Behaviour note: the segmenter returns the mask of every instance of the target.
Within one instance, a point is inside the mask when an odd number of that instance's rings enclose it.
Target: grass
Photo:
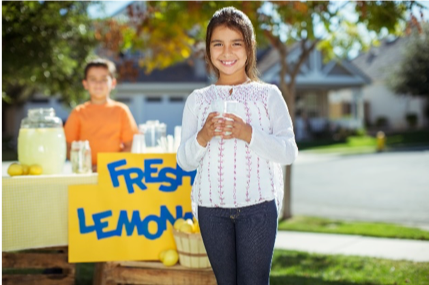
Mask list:
[[[313,153],[329,153],[350,154],[356,154],[371,153],[376,152],[376,139],[372,137],[368,136],[352,136],[347,138],[346,142],[340,143],[312,147],[305,150]]]
[[[401,133],[391,134],[386,137],[386,145],[389,147],[399,147],[422,146],[428,146],[429,144],[429,130],[423,130],[421,131],[413,131],[405,132]]]
[[[302,252],[282,250],[275,250],[270,280],[271,285],[341,285],[361,284],[370,285],[387,284],[391,285],[396,284],[418,284],[420,285],[429,284],[429,263],[420,263],[408,261],[397,261],[373,258],[353,256],[332,255],[310,254]]]
[[[78,285],[92,285],[93,283],[93,278],[95,267],[95,263],[77,263],[76,266],[76,279],[75,284]]]
[[[349,136],[345,142],[337,143],[330,141],[317,141],[306,143],[298,143],[299,149],[308,151],[312,153],[332,153],[348,155],[346,154],[363,154],[376,152],[377,141],[375,137],[369,136]],[[385,146],[386,150],[414,147],[429,146],[429,131],[425,130],[417,130],[415,131],[409,131],[405,132],[388,134],[386,135]]]
[[[417,228],[407,227],[395,224],[347,221],[341,221],[324,218],[303,216],[297,216],[279,223],[279,230],[292,231],[313,232],[326,233],[347,234],[367,236],[393,238],[423,240],[429,240],[429,231],[425,231]]]
[[[303,252],[284,250],[275,250],[270,278],[270,284],[275,285],[348,285],[356,284],[375,285],[387,284],[391,285],[396,284],[418,284],[420,285],[429,284],[429,263],[421,263],[409,261],[399,261],[365,257],[336,255],[311,254]],[[92,285],[92,281],[94,268],[94,263],[79,263],[77,267],[76,285]]]

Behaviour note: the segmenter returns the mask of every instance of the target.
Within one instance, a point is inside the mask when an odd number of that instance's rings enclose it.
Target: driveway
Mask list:
[[[429,151],[391,152],[349,156],[312,154],[302,151],[292,169],[292,211],[294,215],[307,215],[343,219],[390,222],[422,227],[429,230]]]

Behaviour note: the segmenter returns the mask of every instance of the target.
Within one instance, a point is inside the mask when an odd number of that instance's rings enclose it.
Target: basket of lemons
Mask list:
[[[177,248],[178,255],[179,257],[179,261],[182,266],[193,268],[207,268],[211,266],[203,243],[199,227],[198,221],[194,218],[194,220],[189,219],[185,220],[179,217],[174,224],[173,234]]]

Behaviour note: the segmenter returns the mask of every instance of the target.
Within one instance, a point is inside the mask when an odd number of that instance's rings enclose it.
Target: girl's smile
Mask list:
[[[237,61],[238,60],[228,61],[221,61],[223,60],[219,61],[224,65],[226,66],[230,66],[234,65]]]

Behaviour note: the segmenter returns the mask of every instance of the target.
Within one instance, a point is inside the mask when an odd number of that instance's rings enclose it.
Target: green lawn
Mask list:
[[[279,223],[279,230],[294,231],[313,232],[328,233],[347,234],[368,236],[406,239],[429,240],[429,231],[425,231],[417,228],[407,227],[395,224],[347,221],[340,221],[317,217],[295,216],[295,217]]]
[[[429,263],[422,263],[407,261],[398,261],[374,258],[353,256],[333,255],[311,254],[303,252],[284,250],[274,250],[272,269],[270,279],[271,285],[345,285],[360,284],[371,285],[416,284],[420,285],[429,284]],[[77,264],[77,274],[76,285],[92,285],[92,280],[94,267],[93,263]]]
[[[406,261],[399,261],[353,256],[311,254],[302,252],[281,250],[275,250],[273,260],[271,275],[271,285],[348,285],[355,284],[376,285],[387,284],[391,285],[398,284],[416,284],[420,285],[429,284],[429,263],[421,263]]]
[[[350,154],[358,154],[373,153],[377,151],[377,141],[375,137],[364,135],[366,136],[351,136],[347,138],[345,142],[337,143],[330,141],[317,141],[305,143],[298,143],[299,149],[314,153],[327,153]],[[387,134],[385,138],[385,149],[386,151],[394,149],[403,148],[416,147],[429,146],[429,131],[425,130],[417,130],[415,131],[410,131],[398,133]]]
[[[306,149],[307,152],[318,153],[328,153],[351,154],[357,154],[372,153],[377,151],[376,146],[376,139],[372,137],[368,136],[361,136],[357,137],[348,137],[345,143],[337,143],[328,145],[324,145],[311,147]]]

